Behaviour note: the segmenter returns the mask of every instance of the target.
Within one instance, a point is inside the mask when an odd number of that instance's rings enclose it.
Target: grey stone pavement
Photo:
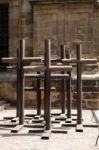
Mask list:
[[[83,133],[77,132],[75,132],[75,128],[68,128],[68,133],[66,134],[58,134],[52,133],[50,139],[48,140],[41,140],[41,135],[28,135],[27,133],[27,129],[25,128],[20,131],[21,132],[16,135],[14,134],[8,134],[10,133],[10,129],[8,128],[5,129],[0,127],[0,150],[99,150],[99,141],[97,146],[95,146],[95,144],[96,138],[98,134],[99,133],[98,128],[84,128],[84,132]],[[84,121],[88,123],[92,122],[95,123],[94,119],[93,121],[92,119],[92,115],[90,111],[83,110],[83,117]],[[1,123],[2,121],[3,116],[15,116],[15,110],[6,110],[0,112],[0,119]],[[26,110],[25,113],[33,113],[33,110]]]

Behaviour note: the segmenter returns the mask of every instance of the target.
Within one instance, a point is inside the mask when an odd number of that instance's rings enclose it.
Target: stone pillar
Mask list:
[[[20,14],[19,21],[20,19],[19,23],[20,21],[20,38],[25,38],[26,40],[26,48],[25,55],[28,56],[32,56],[33,52],[32,54],[32,35],[33,29],[32,24],[33,26],[32,21],[32,9],[30,4],[28,0],[20,0],[19,4]]]
[[[9,2],[9,56],[16,56],[17,54],[17,47],[19,43],[19,15],[18,6],[19,8],[18,0],[13,0]]]

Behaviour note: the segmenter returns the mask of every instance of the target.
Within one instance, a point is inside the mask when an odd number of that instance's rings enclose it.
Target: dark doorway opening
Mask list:
[[[4,57],[8,57],[9,55],[9,4],[0,4],[0,58]],[[4,64],[1,62],[1,58],[0,61],[0,67],[1,69],[0,70],[5,70],[6,69],[6,65],[8,64]]]

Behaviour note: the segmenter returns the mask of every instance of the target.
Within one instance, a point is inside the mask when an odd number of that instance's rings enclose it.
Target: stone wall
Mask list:
[[[31,6],[29,2],[29,0],[24,0],[24,1],[21,5],[21,0],[1,0],[0,3],[0,4],[4,3],[8,3],[9,5],[9,56],[16,56],[16,50],[19,46],[19,39],[22,38],[26,38],[26,56],[31,56],[33,54],[32,41],[33,26],[32,21],[32,10]]]
[[[50,38],[52,42],[51,49],[52,47],[52,56],[55,57],[60,57],[60,45],[65,43],[70,50],[73,58],[75,54],[74,47],[71,46],[71,42],[75,41],[76,40],[81,40],[83,45],[83,56],[86,57],[91,57],[96,56],[99,60],[99,9],[99,5],[98,3],[96,4],[91,1],[90,3],[86,3],[77,2],[76,4],[71,2],[72,3],[67,3],[66,0],[58,0],[50,1],[52,0],[42,1],[32,1],[30,4],[30,0],[0,0],[0,3],[9,3],[9,56],[16,56],[16,50],[19,46],[19,39],[21,38],[25,38],[26,40],[26,50],[25,55],[28,56],[37,56],[44,55],[44,41],[46,38]],[[14,100],[16,99],[16,94],[12,95],[14,96],[10,96],[9,92],[3,92],[8,90],[13,89],[13,84],[9,85],[11,83],[0,83],[1,85],[0,87],[3,95],[4,96],[0,95],[3,99],[5,94],[6,95],[5,97],[9,99]],[[31,94],[27,93],[27,98],[26,98],[28,102],[33,101],[32,98],[35,99],[35,94],[33,93]],[[16,86],[16,82],[14,82],[14,92],[15,94]],[[55,98],[59,97],[58,93],[57,95]],[[3,88],[4,86],[3,91],[2,90],[2,86]]]
[[[71,3],[69,4],[65,2],[61,3],[63,1],[53,1],[55,2],[48,1],[43,4],[40,0],[37,4],[35,0],[30,6],[29,0],[23,0],[22,6],[20,8],[20,1],[14,0],[13,2],[12,0],[13,10],[12,14],[14,22],[13,20],[11,29],[13,29],[13,34],[14,34],[12,38],[13,40],[13,44],[12,53],[14,56],[14,48],[15,50],[18,44],[18,36],[26,38],[26,56],[36,55],[34,56],[43,55],[44,53],[44,41],[46,38],[50,38],[52,42],[52,53],[53,57],[58,56],[59,58],[60,50],[60,46],[61,44],[65,44],[69,45],[70,49],[70,52],[72,48],[72,52],[74,56],[75,51],[74,53],[72,46],[71,48],[71,42],[80,39],[83,43],[83,54],[89,56],[89,55],[93,56],[93,55],[97,56],[98,52],[98,46],[99,48],[98,39],[99,33],[98,29],[99,21],[98,22],[99,12],[98,5],[96,6],[92,3],[81,3],[73,4]],[[18,31],[22,32],[19,35]],[[57,2],[54,4],[52,3]]]
[[[94,11],[94,5],[92,4],[83,4],[77,3],[79,4],[55,3],[56,4],[51,3],[47,4],[45,2],[43,6],[42,2],[38,4],[32,3],[33,9],[33,44],[34,54],[38,56],[38,55],[42,55],[42,52],[44,52],[44,40],[48,38],[50,38],[52,42],[52,54],[55,58],[55,56],[59,56],[60,52],[60,45],[63,44],[68,44],[70,49],[71,52],[74,53],[76,52],[73,52],[73,48],[71,47],[71,43],[76,40],[81,40],[83,44],[83,52],[84,54],[93,55],[94,51],[95,40],[94,37],[94,25],[93,27],[94,17],[93,13]]]
[[[36,55],[36,56],[45,54],[44,53],[44,40],[49,37],[52,41],[52,53],[53,57],[58,56],[59,58],[60,50],[60,45],[63,44],[69,45],[70,49],[71,52],[71,48],[73,52],[73,48],[70,46],[72,41],[80,39],[83,43],[83,53],[94,56],[93,55],[97,56],[98,52],[99,44],[99,32],[98,28],[99,24],[99,12],[98,3],[96,7],[95,4],[91,2],[89,3],[81,3],[81,1],[75,4],[70,1],[68,1],[72,3],[67,3],[67,1],[61,0],[62,1],[57,0],[51,1],[52,0],[43,1],[33,1],[31,0],[31,5],[29,0],[1,0],[0,3],[9,3],[9,52],[10,56],[15,56],[17,47],[19,47],[19,39],[23,37],[24,38],[26,38],[26,56]]]

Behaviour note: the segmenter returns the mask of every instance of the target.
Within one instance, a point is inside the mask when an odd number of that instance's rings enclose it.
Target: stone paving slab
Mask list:
[[[97,146],[95,146],[96,139],[98,132],[98,128],[84,128],[84,132],[83,133],[75,132],[75,128],[71,128],[69,129],[67,134],[59,134],[51,133],[51,136],[49,140],[41,140],[41,134],[36,135],[34,134],[27,134],[28,130],[28,128],[23,128],[25,129],[21,130],[19,134],[11,134],[10,132],[10,128],[5,129],[0,127],[0,150],[99,150],[99,141]],[[92,115],[90,111],[83,111],[83,117],[85,121],[91,122],[95,122],[96,121],[92,120]],[[15,110],[6,110],[2,112],[0,112],[0,121],[5,116],[13,115],[14,117],[15,113]],[[32,110],[25,110],[26,113],[31,113],[34,111]],[[55,109],[54,111],[56,111]]]

